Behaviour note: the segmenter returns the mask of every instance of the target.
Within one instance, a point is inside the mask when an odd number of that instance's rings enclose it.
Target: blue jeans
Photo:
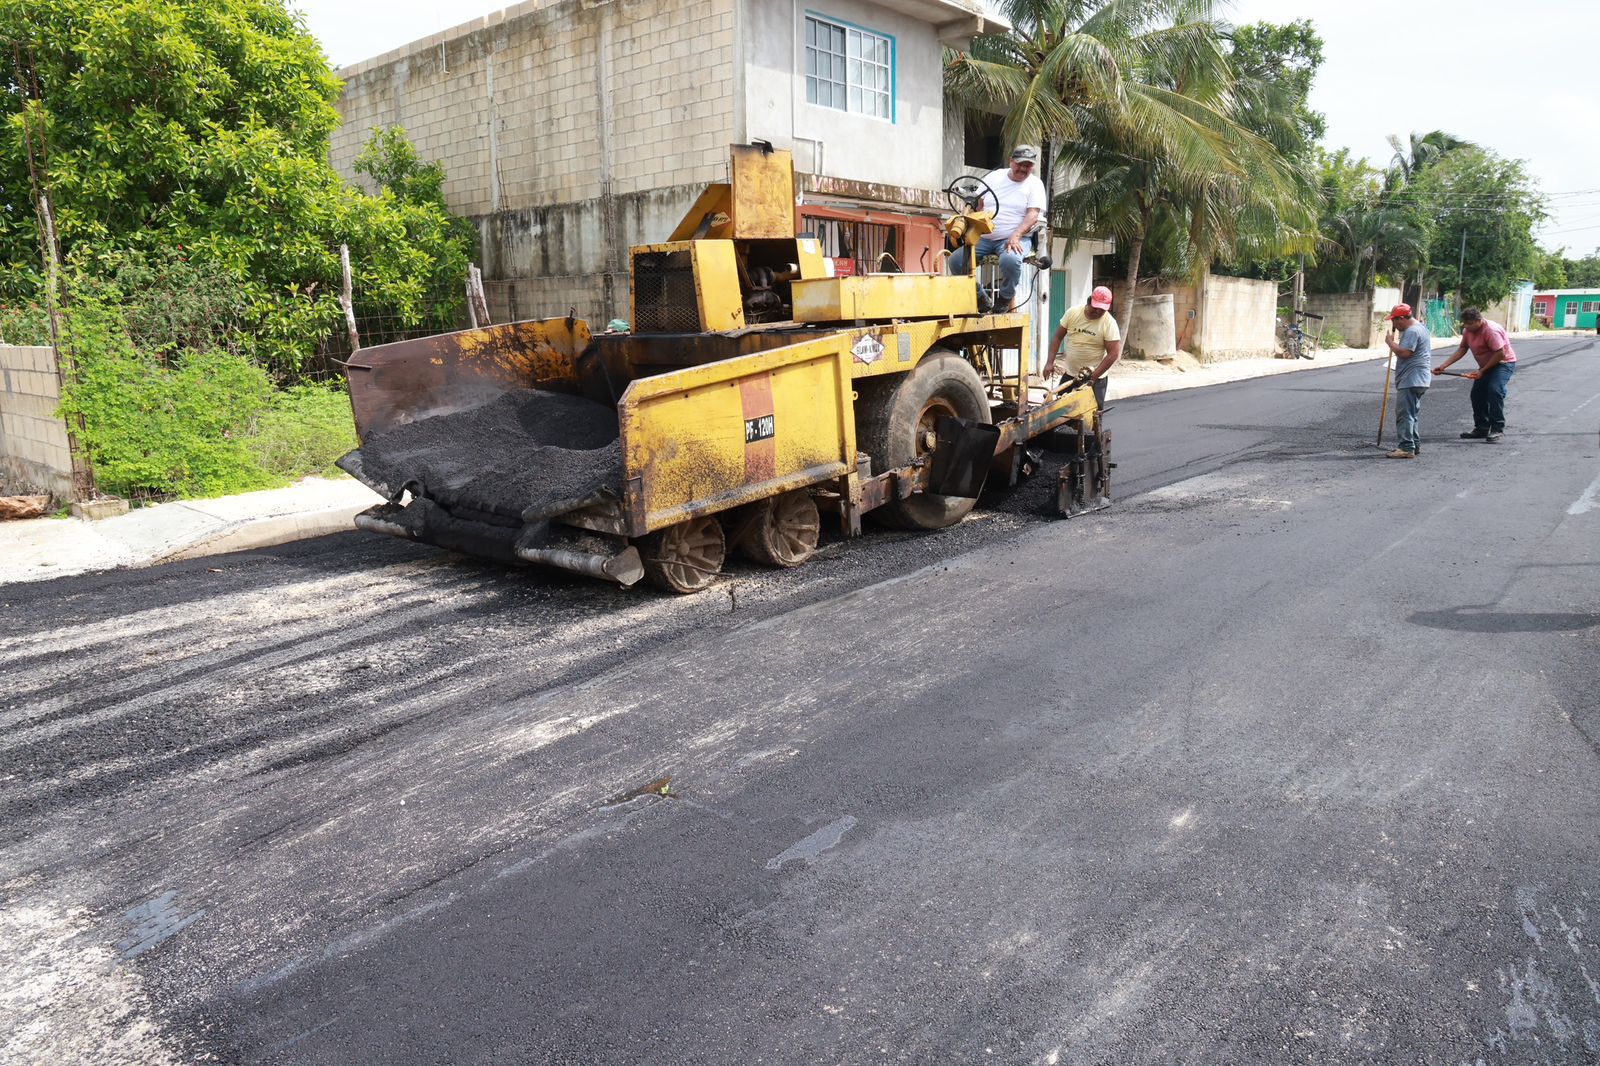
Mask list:
[[[998,253],[1002,280],[997,294],[998,310],[1008,309],[1020,281],[1024,256],[1004,250],[1008,237],[991,235],[980,238],[976,247],[977,258],[981,261],[984,257]],[[947,258],[947,274],[954,276],[964,275],[968,272],[967,248],[964,244]],[[1025,237],[1023,244],[1025,250],[1029,248],[1031,242]]]
[[[1418,427],[1418,416],[1421,404],[1427,390],[1426,387],[1397,387],[1396,425],[1399,449],[1415,453],[1420,452],[1420,437]]]
[[[1473,383],[1470,394],[1475,429],[1499,433],[1503,431],[1505,424],[1504,403],[1508,385],[1516,367],[1516,363],[1500,363]]]
[[[1428,393],[1426,388],[1406,387],[1406,389],[1395,389],[1395,431],[1400,437],[1400,451],[1422,451],[1422,436],[1416,429],[1416,416],[1422,409],[1422,397]]]

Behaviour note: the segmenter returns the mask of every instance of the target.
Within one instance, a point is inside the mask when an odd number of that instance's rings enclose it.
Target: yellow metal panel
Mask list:
[[[899,318],[931,318],[976,314],[976,289],[970,278],[914,274],[885,274],[799,281],[792,283],[794,319],[801,322],[845,322],[855,320],[885,320]]]
[[[637,535],[685,520],[841,476],[855,465],[854,419],[847,350],[837,334],[814,341],[634,381],[619,404],[629,533]]]
[[[794,238],[795,234],[795,195],[792,156],[788,150],[768,151],[748,145],[735,145],[731,147],[732,207],[732,237],[745,240]]]
[[[669,242],[686,241],[692,239],[708,215],[720,213],[728,217],[727,222],[710,226],[702,236],[706,239],[725,239],[732,236],[732,187],[725,183],[715,183],[707,186],[669,238]]]
[[[938,339],[939,321],[925,321],[863,327],[848,332],[852,376],[856,378],[874,377],[907,372],[915,366]]]
[[[830,273],[826,258],[818,240],[814,238],[799,238],[796,242],[796,262],[800,269],[800,279],[819,279],[829,277]]]
[[[689,243],[693,256],[695,282],[702,331],[717,332],[744,328],[745,322],[735,247],[732,241],[701,240]]]

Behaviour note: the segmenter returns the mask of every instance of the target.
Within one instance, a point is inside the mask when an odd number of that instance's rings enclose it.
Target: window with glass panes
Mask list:
[[[888,37],[809,15],[806,19],[806,90],[808,103],[888,120],[892,119],[892,42]]]

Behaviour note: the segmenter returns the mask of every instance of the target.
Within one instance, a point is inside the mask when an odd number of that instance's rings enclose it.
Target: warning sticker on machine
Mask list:
[[[746,445],[774,438],[775,434],[775,417],[771,415],[766,415],[755,418],[744,419]]]
[[[884,345],[871,335],[864,335],[852,346],[852,352],[856,361],[861,363],[870,365],[878,360],[884,352]]]

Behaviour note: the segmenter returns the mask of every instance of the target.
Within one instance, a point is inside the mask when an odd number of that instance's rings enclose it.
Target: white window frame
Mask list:
[[[895,37],[811,11],[804,13],[802,57],[807,104],[892,123],[896,121],[895,79]]]

